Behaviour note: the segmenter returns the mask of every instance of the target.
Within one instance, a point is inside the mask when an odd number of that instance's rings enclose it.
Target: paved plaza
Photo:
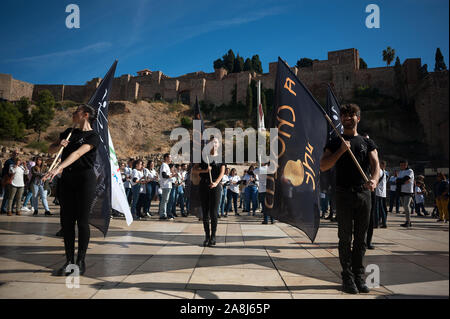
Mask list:
[[[380,287],[372,290],[369,294],[349,295],[341,292],[340,269],[337,246],[337,224],[323,219],[314,245],[299,229],[283,223],[261,225],[261,217],[245,216],[235,216],[219,219],[217,247],[201,247],[204,237],[202,223],[195,217],[179,217],[172,221],[160,221],[156,215],[144,221],[136,221],[128,228],[124,219],[112,219],[106,239],[98,230],[91,228],[91,239],[86,259],[87,267],[85,275],[80,278],[80,287],[71,289],[66,287],[66,277],[54,277],[51,272],[65,263],[63,240],[54,235],[59,229],[59,209],[52,205],[51,210],[57,214],[47,217],[42,214],[35,216],[12,216],[0,215],[0,298],[171,298],[206,299],[223,298],[294,299],[311,298],[449,298],[449,224],[437,223],[434,218],[412,217],[413,229],[405,229],[399,226],[404,220],[404,215],[388,214],[388,229],[375,229],[373,240],[376,249],[366,251],[365,265],[374,264],[380,268]],[[154,204],[152,213],[157,209]]]

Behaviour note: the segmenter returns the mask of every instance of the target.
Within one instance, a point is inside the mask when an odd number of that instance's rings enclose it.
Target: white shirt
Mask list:
[[[160,168],[160,184],[161,188],[171,189],[172,187],[172,183],[173,179],[171,178],[163,178],[162,173],[164,172],[169,176],[171,175],[171,171],[169,166],[167,163],[163,163]]]
[[[377,186],[376,189],[376,196],[384,198],[386,197],[386,175],[384,170],[380,169],[380,181]]]
[[[224,174],[222,179],[221,182],[222,186],[226,184],[229,180],[229,177],[228,176]]]
[[[132,181],[131,182],[132,186],[135,186],[139,180],[141,180],[144,176],[144,172],[142,171],[136,170],[138,169],[133,169],[132,172],[131,177]],[[145,193],[145,184],[141,184],[140,189],[140,193]],[[136,182],[134,182],[134,179],[136,179]]]
[[[391,183],[390,187],[390,191],[391,191],[395,192],[396,190],[396,181],[397,177],[393,176],[392,175],[389,179],[390,184]]]
[[[424,196],[420,187],[419,186],[415,186],[415,202],[418,203],[424,203]],[[423,194],[418,194],[418,193],[422,193]]]
[[[152,169],[150,170],[146,168],[144,168],[144,177],[150,181],[152,181],[157,177],[157,173],[155,169]]]
[[[240,176],[236,175],[234,176],[229,176],[230,185],[229,186],[229,190],[235,193],[239,193],[239,184],[237,184],[241,179]],[[236,184],[230,184],[232,183],[236,183]]]
[[[131,178],[132,170],[130,167],[125,167],[124,169],[124,173],[126,178]],[[127,179],[124,183],[124,187],[127,188],[131,188],[131,182],[128,180]]]
[[[12,186],[17,187],[24,187],[24,175],[28,174],[29,173],[28,169],[25,168],[21,165],[15,168],[13,163],[10,167],[9,171],[14,174],[14,176],[12,180]]]
[[[256,174],[254,175],[245,174],[244,178],[242,179],[246,181],[246,186],[253,186],[251,185],[257,186],[258,176]],[[250,181],[251,178],[253,178],[253,181]]]
[[[406,184],[402,184],[401,187],[401,193],[405,193],[412,194],[414,193],[414,173],[412,169],[408,168],[405,170],[401,170],[398,174],[398,178],[403,178],[401,177],[409,176],[410,178]]]
[[[257,177],[258,181],[259,179],[258,187],[258,191],[261,193],[265,193],[266,191],[267,170],[267,166],[262,166],[258,168],[254,170],[254,172]]]

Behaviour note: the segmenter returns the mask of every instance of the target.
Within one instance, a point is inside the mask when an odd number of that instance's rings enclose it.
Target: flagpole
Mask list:
[[[49,169],[49,171],[50,171],[56,167],[56,165],[55,165],[64,148],[64,146],[62,146],[58,152],[54,160]],[[67,140],[69,140],[73,131],[74,128],[72,128],[69,134],[66,139]]]
[[[279,60],[283,62],[286,66],[291,74],[298,79],[298,80],[301,86],[302,85],[305,90],[315,102],[316,105],[326,118],[329,122],[335,131],[341,139],[342,142],[346,142],[345,141],[334,125],[326,112],[323,108],[318,102],[309,90],[302,82],[298,77],[298,76],[293,73],[289,66],[284,60],[279,57]],[[366,182],[370,181],[369,180],[362,169],[359,163],[352,152],[350,148],[347,148],[347,150],[350,154],[350,155],[358,169],[365,181]]]
[[[212,179],[211,170],[207,170],[209,171],[209,175],[211,184],[213,183]],[[209,160],[209,156],[207,154],[206,158],[207,156],[207,161],[208,167],[209,169],[210,164]]]

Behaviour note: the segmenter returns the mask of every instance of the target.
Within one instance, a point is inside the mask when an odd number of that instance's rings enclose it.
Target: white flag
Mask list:
[[[115,151],[110,133],[108,128],[109,141],[110,161],[112,178],[111,179],[111,202],[112,208],[124,214],[126,219],[127,224],[129,227],[133,220],[127,199],[119,167]]]

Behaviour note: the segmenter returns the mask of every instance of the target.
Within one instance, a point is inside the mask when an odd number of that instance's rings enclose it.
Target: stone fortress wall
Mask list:
[[[111,94],[111,100],[122,100],[153,99],[158,94],[168,102],[177,101],[193,105],[196,99],[219,105],[231,102],[232,92],[236,87],[237,100],[245,104],[247,88],[252,80],[261,80],[263,88],[274,88],[276,74],[277,62],[271,62],[269,66],[269,72],[262,74],[248,71],[228,74],[225,69],[217,69],[210,74],[201,71],[190,73],[177,77],[170,77],[159,71],[142,70],[135,76],[125,74],[114,79]],[[360,69],[359,50],[353,48],[328,52],[328,60],[314,60],[312,66],[299,69],[294,65],[291,69],[305,84],[315,97],[326,97],[326,84],[331,84],[339,100],[350,100],[356,87],[365,86],[378,89],[380,93],[395,97],[400,97],[395,85],[395,73],[394,66]],[[420,79],[421,58],[405,59],[402,67],[409,93],[415,100],[415,107],[421,123],[424,128],[427,142],[433,154],[444,154],[447,160],[449,156],[448,144],[449,76],[448,71],[438,72],[430,72],[424,80]],[[32,84],[14,79],[9,74],[0,74],[0,98],[14,101],[23,96],[35,100],[41,90],[50,90],[56,100],[71,100],[77,102],[87,102],[100,83],[102,78],[94,78],[83,85],[52,85]]]

